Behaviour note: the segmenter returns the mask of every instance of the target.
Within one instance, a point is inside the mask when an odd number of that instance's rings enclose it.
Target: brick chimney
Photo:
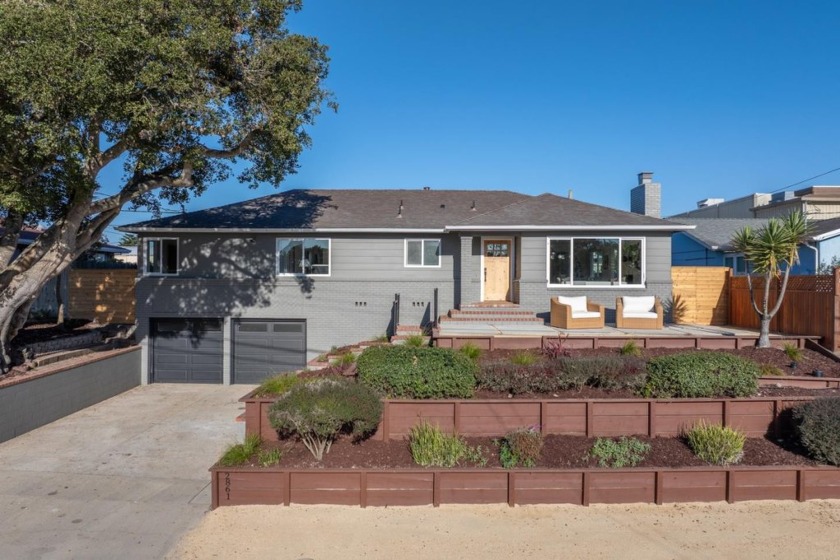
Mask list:
[[[653,182],[653,172],[642,172],[638,174],[638,185],[631,190],[631,212],[657,218],[661,218],[661,184]]]

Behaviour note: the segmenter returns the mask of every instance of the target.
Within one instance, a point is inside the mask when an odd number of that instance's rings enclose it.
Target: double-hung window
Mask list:
[[[640,238],[610,238],[577,237],[573,238],[549,238],[547,250],[548,286],[643,286],[645,281],[645,269],[644,240]]]
[[[440,255],[441,241],[438,239],[405,239],[404,264],[405,267],[441,267],[441,262]]]
[[[276,253],[277,275],[285,275],[330,276],[330,239],[300,238],[276,238]]]
[[[146,275],[178,275],[178,242],[177,238],[144,238],[144,253],[143,270]]]

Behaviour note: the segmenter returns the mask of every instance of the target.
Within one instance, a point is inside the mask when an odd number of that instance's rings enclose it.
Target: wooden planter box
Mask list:
[[[571,469],[567,470],[520,469],[515,470],[485,469],[430,470],[426,469],[303,469],[299,470],[212,468],[212,507],[244,505],[336,504],[362,506],[386,506],[507,503],[511,506],[530,504],[590,504],[657,503],[768,500],[840,499],[840,469],[829,467],[704,467],[698,468]]]
[[[661,436],[677,436],[684,428],[692,426],[700,420],[732,427],[744,432],[748,437],[760,437],[768,434],[785,435],[791,428],[786,410],[813,398],[807,397],[757,398],[738,399],[602,399],[580,400],[559,399],[433,400],[385,400],[382,421],[372,439],[385,440],[406,438],[411,428],[422,420],[438,425],[441,429],[467,436],[499,437],[517,428],[537,425],[545,435],[577,435],[591,437],[632,435]],[[275,441],[279,438],[268,420],[268,411],[274,398],[258,398],[247,395],[240,400],[245,403],[246,434],[259,434],[265,441]]]

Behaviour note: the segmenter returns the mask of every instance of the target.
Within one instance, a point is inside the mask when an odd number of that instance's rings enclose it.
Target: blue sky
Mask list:
[[[301,158],[299,171],[280,188],[505,188],[533,194],[574,190],[576,199],[627,209],[638,171],[653,171],[663,188],[663,211],[666,215],[692,208],[699,199],[772,191],[840,166],[840,75],[838,71],[840,2],[541,1],[451,0],[413,3],[383,0],[310,0],[290,20],[292,31],[314,35],[330,47],[331,71],[327,84],[341,105],[337,114],[326,109],[310,132],[314,144]],[[215,186],[186,206],[189,211],[273,193],[271,186],[251,191],[232,182]],[[840,184],[840,171],[803,184]],[[126,213],[116,223],[128,223],[147,218],[144,214]]]

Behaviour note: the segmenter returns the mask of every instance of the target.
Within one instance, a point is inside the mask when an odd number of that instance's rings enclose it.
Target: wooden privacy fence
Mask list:
[[[135,282],[137,274],[137,269],[71,269],[69,277],[68,293],[69,291],[68,312],[71,318],[95,319],[101,323],[135,323]]]
[[[672,321],[676,323],[703,325],[725,325],[728,321],[728,308],[730,267],[695,267],[680,266],[671,268],[672,284],[672,298],[670,305]]]
[[[779,311],[771,322],[771,331],[785,334],[816,335],[822,337],[822,344],[833,351],[840,348],[840,268],[835,268],[832,275],[791,276]],[[752,306],[746,277],[732,276],[729,282],[729,325],[759,329],[759,318]],[[764,284],[762,279],[753,277],[756,299],[760,305]],[[771,283],[770,296],[771,307],[777,300],[780,283],[774,280]]]

